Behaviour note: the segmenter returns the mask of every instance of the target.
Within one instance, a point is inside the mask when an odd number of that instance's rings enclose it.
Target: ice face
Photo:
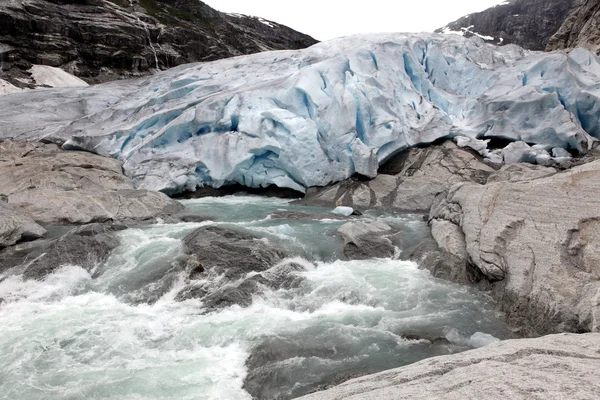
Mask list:
[[[15,94],[0,97],[0,119],[6,127],[0,136],[30,138],[45,136],[66,140],[65,148],[88,150],[123,159],[125,171],[139,187],[172,193],[204,186],[218,187],[236,183],[252,187],[275,185],[303,191],[310,186],[322,186],[354,175],[375,176],[379,165],[390,157],[410,147],[430,143],[441,138],[455,138],[461,145],[472,146],[492,161],[501,162],[505,153],[510,160],[539,159],[547,166],[553,159],[547,150],[528,149],[488,152],[485,139],[505,139],[530,145],[541,145],[549,150],[559,148],[585,152],[600,135],[600,65],[598,57],[582,48],[572,52],[536,53],[514,46],[494,47],[480,39],[428,34],[381,34],[341,38],[298,51],[269,52],[208,63],[181,66],[146,79],[100,85],[86,89],[47,90],[39,93]]]

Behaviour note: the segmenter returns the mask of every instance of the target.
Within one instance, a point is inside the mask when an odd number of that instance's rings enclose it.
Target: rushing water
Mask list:
[[[278,210],[323,213],[329,210],[291,205],[285,200],[250,197],[229,197],[184,201],[189,212],[206,217],[209,221],[198,223],[162,224],[119,232],[121,243],[105,264],[90,273],[75,265],[65,265],[42,281],[23,281],[20,276],[0,277],[0,363],[0,399],[250,399],[249,389],[259,398],[292,398],[345,378],[404,365],[430,356],[452,353],[488,343],[495,337],[506,338],[509,332],[485,297],[469,289],[435,279],[412,263],[398,260],[339,261],[343,244],[331,234],[345,221],[277,219],[269,216]],[[301,285],[292,289],[271,291],[257,295],[249,308],[235,306],[210,313],[204,312],[200,300],[175,301],[175,296],[184,284],[184,277],[169,273],[171,263],[182,252],[182,239],[200,226],[219,224],[247,231],[283,245],[299,256],[294,260],[306,268]],[[383,220],[401,230],[406,242],[422,240],[428,229],[420,216],[372,213],[362,218]],[[448,341],[431,342],[405,339],[407,334],[446,337]]]

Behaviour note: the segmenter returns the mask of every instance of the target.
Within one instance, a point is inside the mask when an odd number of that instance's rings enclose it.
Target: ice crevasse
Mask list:
[[[302,191],[311,186],[322,186],[359,174],[374,178],[379,165],[402,150],[451,137],[463,146],[473,147],[492,162],[534,161],[546,164],[571,152],[585,153],[600,136],[600,64],[597,55],[583,49],[552,53],[530,52],[513,45],[497,47],[475,38],[429,34],[381,34],[347,37],[325,42],[304,50],[269,52],[212,62],[181,66],[146,79],[100,85],[89,88],[66,88],[0,96],[0,119],[7,128],[0,136],[30,139],[44,137],[64,142],[63,148],[86,150],[123,159],[125,172],[141,188],[174,193],[199,187],[239,184],[251,187],[280,186]],[[488,150],[486,139],[505,139],[514,143],[507,149]]]

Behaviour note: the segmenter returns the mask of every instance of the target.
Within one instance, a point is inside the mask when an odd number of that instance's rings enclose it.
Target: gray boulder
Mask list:
[[[135,189],[131,180],[123,175],[121,163],[117,160],[83,152],[65,151],[52,144],[15,142],[7,141],[0,143],[0,193],[17,212],[30,217],[38,222],[48,224],[85,224],[93,222],[109,222],[133,220],[148,220],[173,214],[182,211],[184,206],[161,193]]]
[[[42,237],[47,231],[30,218],[19,214],[11,207],[0,200],[0,249],[4,247],[11,246],[19,242],[37,239]]]
[[[175,298],[179,301],[194,298],[202,299],[205,310],[209,311],[234,305],[246,307],[252,304],[252,298],[268,289],[292,288],[303,280],[297,273],[305,268],[294,262],[282,262],[291,255],[280,247],[246,233],[222,227],[208,226],[197,229],[184,239],[184,249],[186,259],[182,263],[182,267],[189,276],[190,282]]]
[[[483,287],[489,290],[513,325],[527,328],[525,334],[537,334],[563,332],[600,331],[600,160],[562,172],[535,179],[539,171],[533,171],[533,179],[512,179],[491,182],[486,185],[462,184],[451,189],[445,198],[432,208],[431,218],[447,220],[459,225],[464,233],[469,260],[480,273]]]
[[[378,221],[355,221],[344,224],[336,232],[344,241],[344,254],[348,259],[355,260],[360,260],[374,258],[388,258],[394,256],[395,248],[389,237],[398,232],[385,223]]]
[[[0,253],[0,272],[15,267],[15,272],[23,275],[24,279],[34,279],[41,280],[62,266],[71,265],[79,266],[90,272],[102,264],[119,244],[119,240],[115,237],[114,232],[127,228],[121,225],[110,225],[92,224],[85,226],[73,228],[63,235],[56,239],[38,241],[17,245],[6,249]]]
[[[570,333],[533,339],[511,340],[458,354],[431,358],[405,367],[351,380],[329,390],[318,392],[299,398],[305,400],[355,400],[446,399],[450,400],[479,399],[500,400],[561,399],[591,399],[600,397],[600,382],[597,378],[597,372],[600,367],[600,334],[574,335]]]

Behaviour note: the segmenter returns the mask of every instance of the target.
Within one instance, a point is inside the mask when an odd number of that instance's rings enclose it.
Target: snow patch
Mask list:
[[[74,76],[59,68],[41,65],[34,65],[29,71],[36,86],[61,87],[76,87],[89,86],[86,82]]]

